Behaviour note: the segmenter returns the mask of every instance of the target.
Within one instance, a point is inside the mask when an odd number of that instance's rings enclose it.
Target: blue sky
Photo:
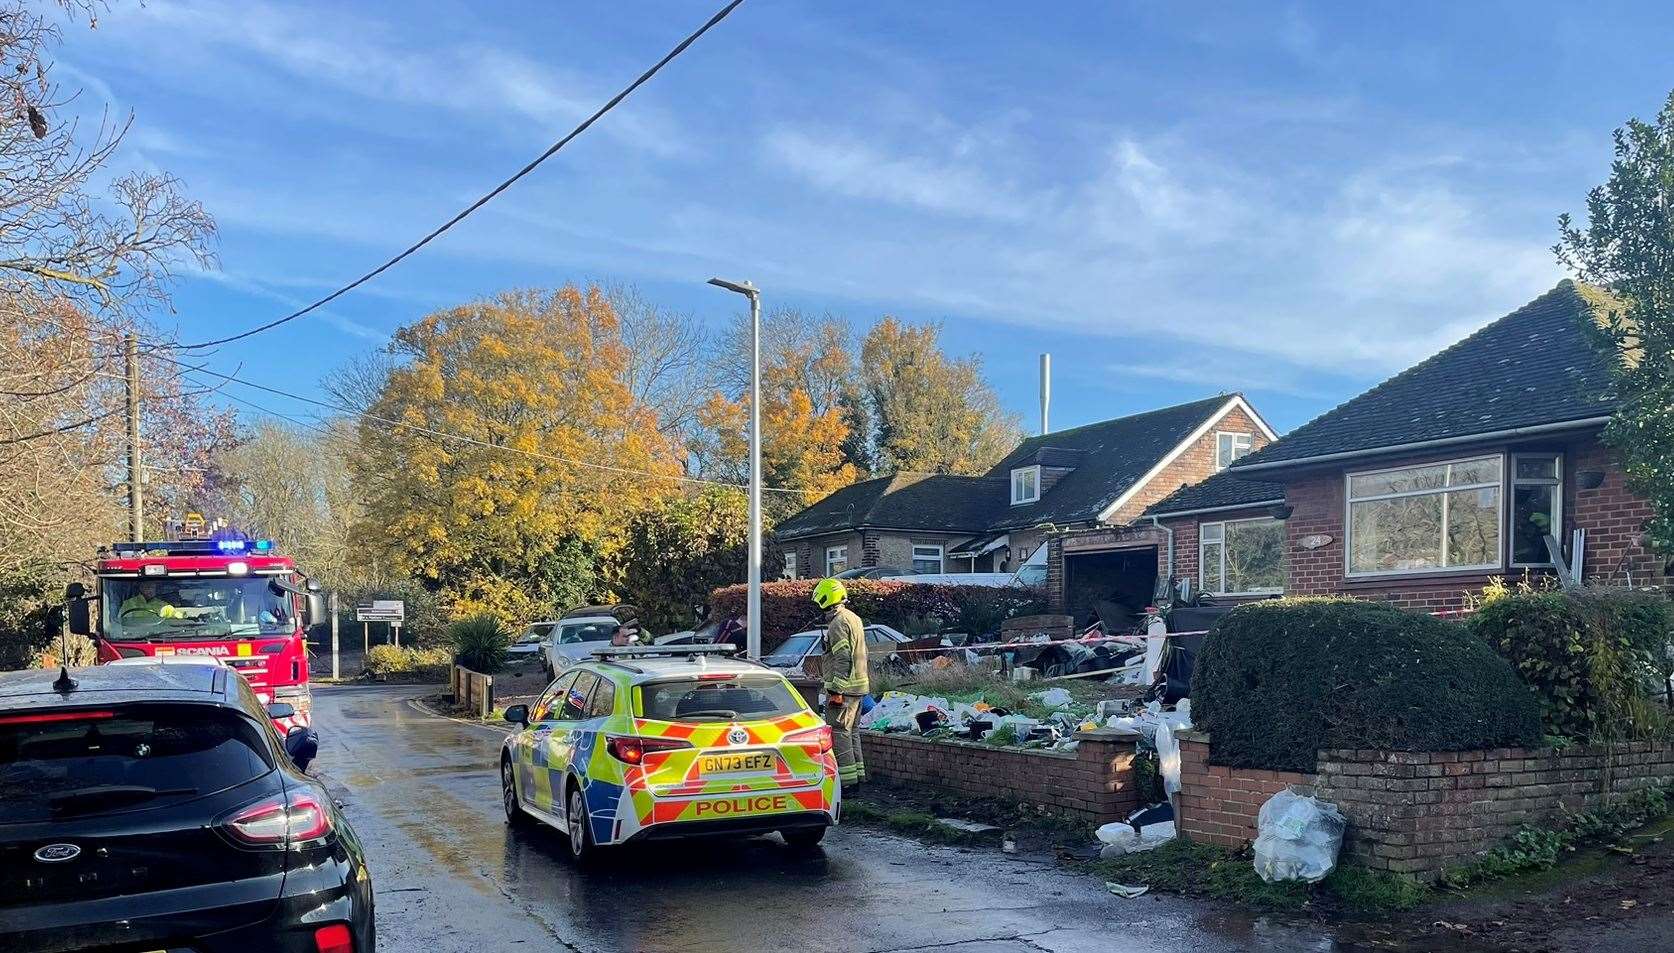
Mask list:
[[[652,298],[720,325],[737,305],[703,282],[714,274],[757,281],[768,304],[844,315],[861,331],[885,314],[944,322],[951,350],[980,353],[1005,404],[1036,424],[1036,353],[1054,353],[1054,426],[1061,427],[1238,389],[1283,432],[1535,296],[1564,276],[1550,254],[1558,212],[1581,209],[1586,189],[1608,174],[1610,131],[1630,115],[1651,116],[1674,83],[1674,7],[1660,4],[1276,4],[869,2],[840,4],[752,0],[584,137],[433,247],[321,313],[216,354],[214,367],[285,389],[307,390],[322,373],[430,310],[509,287],[595,279],[636,284]],[[268,320],[381,262],[532,157],[709,15],[719,2],[293,3],[150,0],[121,3],[92,30],[67,28],[58,81],[85,89],[80,109],[106,104],[137,117],[119,162],[170,170],[218,218],[221,271],[184,277],[169,324],[190,340]],[[296,410],[281,398],[234,390],[273,409]]]

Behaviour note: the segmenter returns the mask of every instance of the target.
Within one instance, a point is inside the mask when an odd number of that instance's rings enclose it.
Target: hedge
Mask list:
[[[1029,588],[909,583],[891,580],[844,580],[851,608],[865,621],[885,624],[913,635],[921,631],[963,631],[980,636],[995,633],[1004,619],[1044,611],[1045,600],[1041,592]],[[764,583],[762,587],[762,620],[764,649],[770,650],[789,635],[823,625],[823,613],[811,602],[816,579]],[[710,600],[711,611],[721,618],[729,616],[745,617],[747,585],[734,585],[714,590]]]
[[[1486,599],[1469,621],[1471,629],[1509,662],[1539,694],[1547,733],[1597,742],[1645,736],[1661,729],[1667,715],[1648,702],[1646,689],[1665,678],[1670,669],[1669,642],[1674,630],[1674,609],[1664,595],[1643,590],[1587,589],[1493,595]]]
[[[1316,597],[1279,599],[1240,606],[1216,622],[1196,662],[1191,695],[1194,723],[1210,733],[1210,763],[1270,770],[1315,772],[1319,749],[1352,748],[1421,751],[1451,751],[1540,744],[1542,736],[1538,699],[1505,660],[1461,625],[1377,603]]]

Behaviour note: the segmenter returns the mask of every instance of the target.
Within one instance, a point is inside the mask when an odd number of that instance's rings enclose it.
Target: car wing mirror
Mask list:
[[[503,715],[506,722],[527,727],[529,723],[529,706],[525,704],[517,704],[506,708]]]
[[[276,702],[265,705],[265,709],[268,715],[272,719],[278,719],[294,717],[296,713],[294,706],[292,704],[283,702]]]

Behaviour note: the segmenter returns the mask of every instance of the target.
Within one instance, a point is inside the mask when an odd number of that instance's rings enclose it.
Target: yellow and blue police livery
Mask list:
[[[782,675],[758,663],[731,657],[732,646],[604,647],[554,680],[534,705],[508,707],[504,717],[520,727],[504,743],[499,766],[507,821],[515,826],[534,818],[563,831],[575,859],[584,859],[603,846],[656,838],[778,832],[792,848],[812,848],[838,819],[840,796],[830,730]]]

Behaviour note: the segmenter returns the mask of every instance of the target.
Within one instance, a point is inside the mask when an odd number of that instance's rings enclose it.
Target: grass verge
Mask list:
[[[991,844],[999,840],[999,832],[981,833],[962,830],[940,823],[934,815],[921,811],[906,809],[886,809],[864,801],[844,801],[842,808],[843,823],[858,823],[881,827],[891,831],[928,842],[954,845]]]
[[[1177,839],[1150,851],[1090,863],[1089,870],[1109,881],[1135,885],[1147,885],[1156,891],[1223,900],[1266,912],[1298,912],[1311,907],[1326,907],[1359,914],[1383,914],[1414,909],[1431,897],[1428,888],[1409,879],[1353,867],[1340,867],[1318,884],[1310,885],[1298,882],[1267,883],[1256,873],[1248,850],[1237,851]]]

